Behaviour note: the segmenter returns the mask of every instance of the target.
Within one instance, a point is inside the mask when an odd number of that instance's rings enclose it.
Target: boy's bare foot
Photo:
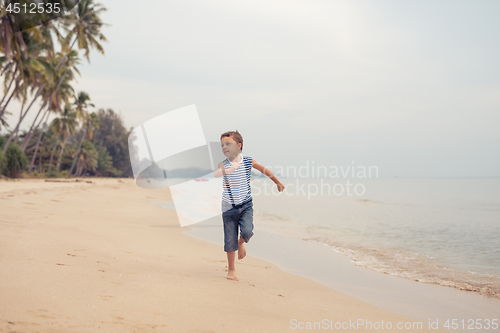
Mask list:
[[[238,258],[239,260],[243,259],[246,255],[246,250],[244,244],[245,243],[241,243],[240,245],[239,243],[238,252]]]
[[[236,276],[235,270],[228,270],[228,274],[227,279],[236,281],[240,281],[239,280]]]

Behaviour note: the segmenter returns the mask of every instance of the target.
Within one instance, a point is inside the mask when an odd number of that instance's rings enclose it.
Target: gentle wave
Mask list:
[[[500,299],[500,277],[490,274],[482,273],[471,270],[463,270],[442,264],[439,260],[431,256],[419,254],[398,248],[365,246],[354,243],[350,240],[343,239],[339,235],[329,237],[324,235],[331,231],[329,227],[312,225],[307,226],[296,223],[292,220],[288,220],[277,214],[256,210],[255,215],[259,222],[258,229],[308,241],[316,242],[327,246],[337,253],[348,256],[355,265],[383,273],[424,283],[435,284],[478,293],[487,297]]]

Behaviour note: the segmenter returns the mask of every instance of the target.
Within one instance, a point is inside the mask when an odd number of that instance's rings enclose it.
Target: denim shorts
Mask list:
[[[253,203],[251,198],[250,200],[240,205],[234,205],[222,201],[222,213],[224,232],[224,252],[233,252],[238,250],[238,228],[239,226],[240,233],[245,242],[248,243],[249,239],[253,236]]]

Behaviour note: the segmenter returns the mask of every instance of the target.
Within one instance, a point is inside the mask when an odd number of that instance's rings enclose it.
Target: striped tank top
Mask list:
[[[240,167],[231,173],[227,174],[223,177],[223,187],[222,200],[230,204],[239,205],[250,200],[251,198],[251,192],[250,181],[252,165],[252,157],[242,155],[242,159],[239,163]],[[227,157],[223,162],[225,169],[229,168],[232,164]]]

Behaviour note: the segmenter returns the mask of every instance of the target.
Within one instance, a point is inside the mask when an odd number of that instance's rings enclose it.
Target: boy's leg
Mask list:
[[[238,241],[239,246],[238,249],[238,258],[239,260],[243,259],[246,255],[246,249],[244,244],[245,242],[245,240],[240,236],[239,240]]]
[[[224,250],[227,254],[228,264],[228,274],[227,279],[239,281],[236,276],[234,263],[235,259],[235,254],[238,249],[238,213],[237,209],[232,209],[225,211],[222,215],[223,219],[224,233]]]
[[[239,222],[240,232],[240,236],[238,242],[238,258],[239,260],[243,259],[246,255],[246,249],[244,243],[248,243],[248,242],[253,235],[253,202],[249,202],[242,206],[243,210],[240,216]]]
[[[235,267],[235,257],[236,251],[232,251],[234,252],[227,252],[228,266],[228,275],[226,279],[239,281],[237,277],[236,278]]]

